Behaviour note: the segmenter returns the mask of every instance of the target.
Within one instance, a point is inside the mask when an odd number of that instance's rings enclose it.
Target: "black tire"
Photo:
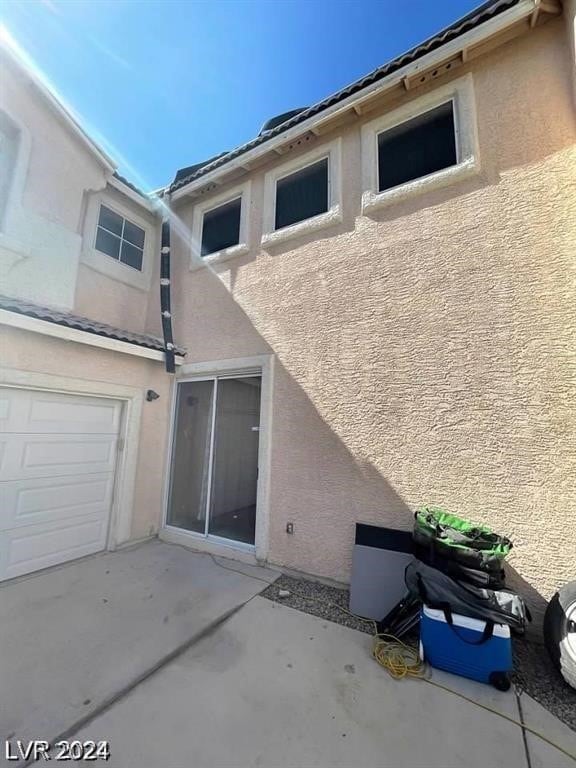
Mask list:
[[[498,690],[504,692],[509,690],[511,686],[510,678],[508,674],[504,672],[492,672],[489,677],[489,681],[492,686]]]
[[[547,608],[544,620],[544,640],[548,651],[555,665],[566,682],[572,687],[576,689],[576,580],[567,584],[554,595]]]

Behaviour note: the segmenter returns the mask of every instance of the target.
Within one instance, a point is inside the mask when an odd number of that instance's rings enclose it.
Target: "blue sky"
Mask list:
[[[171,180],[176,170],[242,143],[256,134],[267,117],[316,102],[401,53],[471,10],[481,0],[405,0],[210,0],[3,0],[0,18],[14,38],[24,48],[98,141],[104,140],[123,173],[150,190]]]

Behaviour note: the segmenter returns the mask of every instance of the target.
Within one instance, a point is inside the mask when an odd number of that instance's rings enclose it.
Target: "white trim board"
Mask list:
[[[134,490],[137,466],[141,419],[144,399],[142,389],[98,381],[93,381],[6,368],[1,368],[0,373],[0,386],[44,390],[75,395],[106,397],[123,401],[123,412],[119,435],[123,442],[123,449],[118,451],[116,470],[116,482],[107,543],[107,549],[112,550],[119,544],[130,539],[133,511]]]
[[[115,176],[113,175],[107,179],[107,183],[114,188],[127,197],[133,202],[144,208],[149,212],[157,216],[160,216],[159,207],[159,202],[153,198],[144,197],[135,191],[130,187]]]
[[[64,340],[90,345],[112,351],[163,362],[166,354],[162,351],[151,349],[127,342],[106,337],[39,319],[0,308],[0,324]],[[181,365],[183,360],[182,356],[176,356],[176,364]]]

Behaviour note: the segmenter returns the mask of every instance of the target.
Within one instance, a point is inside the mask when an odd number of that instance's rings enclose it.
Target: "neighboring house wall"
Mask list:
[[[123,330],[146,332],[149,296],[158,294],[159,222],[149,202],[116,180],[110,164],[22,67],[2,50],[0,56],[2,73],[0,93],[0,130],[3,182],[0,186],[0,293],[78,314]],[[121,343],[122,352],[98,348],[104,337],[85,332],[82,343],[42,335],[47,333],[67,335],[68,329],[53,323],[35,321],[36,332],[8,327],[30,319],[14,312],[2,312],[0,386],[118,399],[122,402],[121,448],[114,464],[115,488],[114,503],[118,502],[118,515],[110,522],[109,546],[152,535],[158,530],[165,461],[171,377],[167,376],[161,354],[151,352],[160,359],[151,360],[137,355],[151,350]],[[141,273],[94,248],[101,202],[146,231]],[[145,396],[147,389],[154,390],[160,398],[148,403]]]
[[[105,186],[105,170],[67,127],[56,113],[48,107],[34,84],[4,53],[0,52],[0,65],[2,69],[2,82],[0,90],[0,110],[12,120],[18,132],[16,156],[0,227],[0,292],[65,309],[73,308],[79,258],[82,241],[80,231],[84,190],[99,189]]]
[[[3,183],[0,192],[0,293],[67,310],[129,330],[143,332],[147,330],[148,299],[156,285],[159,255],[159,221],[147,200],[133,199],[113,185],[112,172],[90,151],[48,101],[28,75],[0,50],[3,77],[0,92],[0,129],[2,136]],[[146,237],[142,270],[138,271],[115,260],[94,248],[98,216],[101,202],[145,229]]]
[[[480,172],[441,189],[431,189],[362,216],[361,121],[320,140],[329,143],[339,136],[342,143],[342,222],[291,240],[260,246],[266,167],[252,173],[248,254],[190,271],[190,243],[179,241],[174,248],[175,337],[189,349],[187,362],[218,360],[273,352],[275,356],[271,452],[269,561],[337,580],[349,579],[354,523],[359,520],[410,529],[413,510],[422,503],[437,503],[510,536],[516,545],[510,560],[529,598],[532,589],[545,596],[574,575],[574,515],[576,364],[574,349],[576,325],[574,290],[570,281],[576,238],[576,164],[574,111],[570,101],[571,75],[564,22],[557,19],[459,70],[457,77],[472,73],[478,128]],[[177,204],[176,212],[192,232],[194,203]],[[405,96],[406,103],[428,91],[419,89]],[[294,535],[286,535],[286,522],[294,522]]]

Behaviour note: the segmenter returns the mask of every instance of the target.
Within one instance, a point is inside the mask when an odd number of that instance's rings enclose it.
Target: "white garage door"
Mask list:
[[[0,581],[105,549],[114,488],[114,480],[121,407],[119,401],[34,390],[0,388]]]

